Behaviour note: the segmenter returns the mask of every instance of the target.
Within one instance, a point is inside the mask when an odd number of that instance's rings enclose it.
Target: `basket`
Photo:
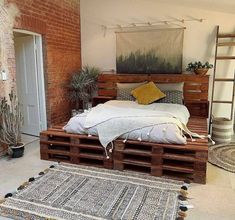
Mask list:
[[[212,139],[217,143],[227,143],[231,142],[232,135],[233,133],[233,125],[232,120],[226,119],[228,118],[219,117],[218,118],[214,118],[212,121]]]
[[[8,151],[8,145],[6,144],[0,143],[0,158],[6,155]]]
[[[207,74],[208,70],[208,68],[197,68],[199,69],[195,69],[194,72],[198,75],[199,75],[203,76]]]

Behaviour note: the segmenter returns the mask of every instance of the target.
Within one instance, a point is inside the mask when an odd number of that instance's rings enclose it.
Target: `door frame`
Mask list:
[[[42,35],[40,34],[29,31],[18,29],[13,29],[13,32],[16,32],[31,35],[33,36],[35,48],[36,48],[35,52],[36,62],[36,71],[37,77],[36,75],[37,81],[37,91],[39,102],[39,109],[40,121],[39,123],[40,131],[47,130],[47,126],[46,101],[45,81],[44,74],[43,50],[42,39]]]

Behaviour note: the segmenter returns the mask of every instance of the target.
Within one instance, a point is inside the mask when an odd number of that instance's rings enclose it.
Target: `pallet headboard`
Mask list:
[[[209,80],[209,76],[201,76],[190,74],[148,74],[150,75],[144,74],[124,74],[107,73],[103,74],[100,74],[98,80],[98,96],[109,96],[115,98],[117,94],[117,89],[116,84],[117,82],[124,83],[130,83],[148,81],[152,81],[156,83],[173,83],[184,82],[184,103],[188,108],[192,116],[197,116],[208,117],[208,94]]]

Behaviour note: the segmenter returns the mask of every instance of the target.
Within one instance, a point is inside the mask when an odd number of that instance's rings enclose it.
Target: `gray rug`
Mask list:
[[[232,143],[228,144],[222,144],[211,146],[209,148],[209,154],[208,161],[213,164],[226,170],[235,173],[235,143]]]
[[[7,198],[0,206],[0,214],[15,219],[31,219],[35,220],[54,219],[80,220],[103,219],[135,219],[146,220],[150,219],[161,220],[172,220],[176,219],[179,206],[177,198],[182,182],[178,181],[148,176],[143,174],[129,172],[124,172],[66,164],[61,163],[47,171],[40,177],[36,176],[34,181],[30,183],[11,197]]]

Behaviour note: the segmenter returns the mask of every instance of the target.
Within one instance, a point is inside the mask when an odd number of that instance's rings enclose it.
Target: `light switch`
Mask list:
[[[4,70],[2,70],[1,73],[1,80],[5,81],[8,80],[8,75],[6,71]]]

